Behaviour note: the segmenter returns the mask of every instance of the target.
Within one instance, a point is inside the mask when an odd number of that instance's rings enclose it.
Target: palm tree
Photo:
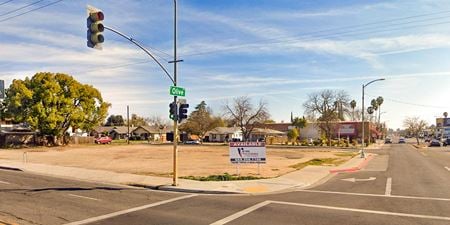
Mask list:
[[[374,107],[372,106],[371,106],[367,108],[367,113],[369,114],[371,118],[370,120],[372,121],[373,117],[372,115],[375,111]],[[369,135],[368,140],[368,144],[370,144],[371,135],[370,124],[369,127],[369,132],[368,130]],[[372,101],[373,103],[373,100]]]
[[[372,99],[371,102],[371,107],[372,107],[374,112],[378,110],[378,104],[376,99]],[[371,114],[372,116],[373,112],[372,114],[370,113],[368,113]]]
[[[378,123],[380,126],[381,122],[380,118],[381,116],[381,105],[383,104],[384,100],[382,96],[380,96],[376,99],[378,106],[378,111],[379,109],[378,116]]]
[[[352,119],[354,122],[355,118],[354,114],[356,106],[356,101],[354,100],[353,99],[350,103],[350,105],[352,109]]]
[[[367,113],[369,114],[371,118],[370,117],[371,122],[373,118],[373,116],[372,116],[375,111],[375,108],[372,106],[371,106],[367,108]]]

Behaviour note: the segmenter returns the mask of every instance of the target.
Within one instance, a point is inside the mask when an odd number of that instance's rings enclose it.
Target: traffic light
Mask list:
[[[104,30],[104,26],[102,22],[104,19],[104,15],[102,11],[91,6],[88,6],[87,10],[88,14],[87,21],[87,46],[92,48],[101,49],[102,49],[101,43],[105,42],[104,41],[104,37],[102,33]]]
[[[179,123],[180,122],[184,119],[187,119],[188,116],[187,116],[189,105],[190,104],[180,104],[178,116]]]
[[[169,118],[173,120],[177,120],[178,119],[177,114],[177,104],[174,102],[173,102],[169,104],[169,114],[170,112]]]

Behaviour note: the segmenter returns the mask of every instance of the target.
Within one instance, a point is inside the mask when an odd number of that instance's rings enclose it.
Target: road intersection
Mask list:
[[[203,194],[167,192],[113,185],[109,185],[62,179],[15,171],[0,171],[0,218],[5,217],[16,220],[20,224],[68,224],[72,225],[93,224],[311,224],[450,224],[450,173],[445,167],[450,167],[450,152],[441,148],[426,150],[426,156],[409,144],[385,145],[381,150],[373,150],[377,155],[362,171],[337,174],[318,184],[307,189],[294,188],[277,193],[252,195],[244,194]]]

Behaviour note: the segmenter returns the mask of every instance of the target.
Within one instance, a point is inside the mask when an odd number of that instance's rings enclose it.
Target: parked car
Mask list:
[[[391,144],[392,142],[391,138],[386,138],[384,143],[387,144]]]
[[[443,142],[444,147],[445,146],[450,145],[450,138],[446,138]]]
[[[405,138],[401,137],[401,139],[400,137],[398,143],[406,143]]]
[[[103,136],[105,137],[100,137],[95,139],[95,143],[98,144],[111,144],[112,140],[112,138],[108,136]]]
[[[429,137],[425,137],[425,141],[424,139],[425,142],[430,142],[431,140],[431,138]]]
[[[183,143],[185,144],[200,144],[200,141],[198,140],[188,140]]]
[[[432,139],[434,140],[431,140],[429,146],[431,147],[435,146],[440,147],[441,145],[440,141],[436,139]]]

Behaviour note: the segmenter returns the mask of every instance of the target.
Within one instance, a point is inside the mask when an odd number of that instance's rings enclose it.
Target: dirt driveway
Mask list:
[[[113,144],[111,145],[86,145],[48,148],[31,148],[20,150],[0,150],[0,159],[23,161],[23,152],[27,152],[28,162],[65,166],[104,170],[145,175],[170,176],[172,171],[172,145],[166,145],[136,144],[128,145],[123,144],[118,145]],[[259,176],[256,164],[240,164],[240,175],[248,175],[266,177],[274,177],[288,173],[296,169],[289,166],[291,166],[317,158],[336,158],[336,162],[344,162],[352,157],[351,154],[345,153],[341,151],[323,148],[296,148],[268,147],[266,155],[267,163],[261,165]],[[228,146],[194,145],[181,145],[179,148],[179,176],[200,176],[217,175],[227,173],[232,174],[236,174],[236,166],[229,162],[229,151]]]

